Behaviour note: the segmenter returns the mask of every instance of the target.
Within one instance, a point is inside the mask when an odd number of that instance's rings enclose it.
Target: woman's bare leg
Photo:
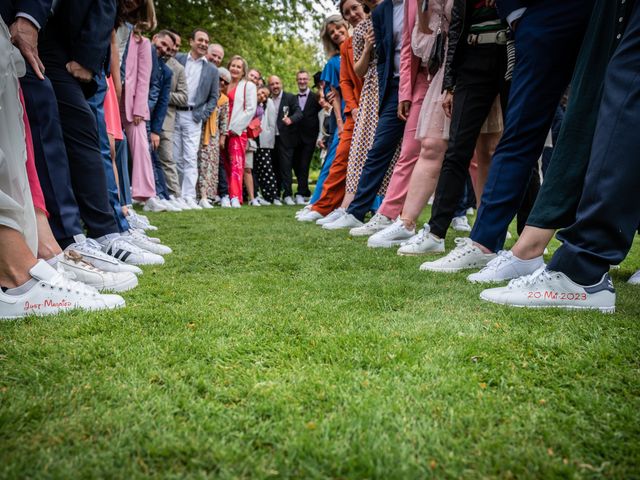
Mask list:
[[[355,194],[351,193],[345,193],[341,206],[341,208],[345,209],[346,210],[355,198]]]
[[[4,226],[0,226],[0,286],[7,288],[15,288],[24,284],[32,278],[28,271],[37,263],[37,259],[33,255],[26,243],[22,234],[11,228]]]
[[[47,218],[44,212],[36,208],[35,208],[38,236],[38,258],[48,260],[61,253],[62,253],[62,249],[56,240],[52,232]]]
[[[252,170],[248,168],[244,168],[244,184],[248,193],[249,198],[249,202],[253,201],[255,197],[254,188],[254,184],[253,179]]]
[[[545,249],[553,237],[555,230],[551,229],[543,229],[527,225],[522,232],[517,241],[511,250],[514,255],[520,259],[527,260],[539,257],[543,255]]]

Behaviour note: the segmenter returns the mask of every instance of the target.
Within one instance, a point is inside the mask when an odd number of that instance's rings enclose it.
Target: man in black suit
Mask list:
[[[318,114],[321,108],[317,100],[316,96],[309,87],[310,76],[307,71],[302,70],[297,73],[296,78],[299,91],[297,96],[298,104],[302,113],[302,120],[297,124],[298,138],[298,144],[294,150],[293,163],[293,169],[296,175],[298,186],[295,199],[296,203],[300,205],[305,204],[311,194],[308,186],[309,168],[316,146],[317,135],[319,130],[319,121]]]
[[[295,205],[292,195],[292,178],[293,156],[298,140],[298,134],[296,126],[303,118],[296,96],[283,91],[281,79],[274,75],[269,78],[268,82],[274,104],[277,112],[276,129],[276,138],[273,157],[274,163],[274,168],[278,180],[279,190],[282,194],[284,203],[288,205]]]

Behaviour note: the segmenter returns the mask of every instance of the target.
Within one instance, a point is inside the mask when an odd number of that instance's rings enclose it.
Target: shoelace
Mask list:
[[[402,244],[403,246],[408,245],[420,244],[421,243],[426,239],[426,234],[427,236],[426,230],[423,228],[419,230],[417,234],[412,237]]]
[[[107,248],[108,251],[111,251],[115,249],[120,249],[130,251],[131,253],[138,254],[145,253],[145,251],[139,247],[134,244],[128,239],[125,237],[121,236],[116,238],[115,238],[108,243]]]
[[[456,248],[453,250],[445,257],[441,260],[449,262],[460,259],[470,253],[473,253],[474,249],[470,239],[466,238],[455,238]]]
[[[101,271],[89,263],[85,261],[80,253],[74,250],[69,250],[64,252],[64,257],[69,261],[77,265],[78,265],[87,270],[99,273],[103,273]]]
[[[98,258],[103,260],[113,262],[114,258],[107,254],[103,252],[100,244],[94,239],[87,238],[81,243],[77,243],[74,247],[75,250],[86,253],[91,254]]]
[[[51,290],[57,289],[61,291],[65,290],[70,293],[75,291],[76,294],[93,295],[97,293],[97,290],[92,287],[80,282],[74,281],[75,275],[62,269],[62,265],[58,265],[57,274],[48,282],[43,282],[43,285],[48,285]]]
[[[519,278],[511,280],[508,285],[508,288],[521,288],[531,286],[539,282],[552,279],[552,275],[547,271],[544,265],[529,275],[523,276]]]
[[[506,263],[510,261],[513,255],[508,251],[500,250],[495,258],[490,261],[481,271],[498,271],[499,267]]]

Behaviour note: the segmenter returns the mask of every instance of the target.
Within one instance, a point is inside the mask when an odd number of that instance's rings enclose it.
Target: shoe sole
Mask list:
[[[615,306],[602,307],[590,306],[566,305],[521,305],[498,301],[494,299],[488,298],[482,295],[482,292],[479,296],[479,298],[485,301],[498,305],[521,308],[535,308],[537,309],[554,308],[566,310],[596,310],[606,314],[611,314],[615,313]]]
[[[370,248],[391,248],[399,246],[403,241],[407,241],[405,240],[407,239],[399,241],[394,241],[391,243],[380,244],[367,242],[367,246]]]
[[[406,252],[402,252],[398,251],[397,254],[400,256],[422,256],[430,254],[439,253],[443,253],[446,251],[443,249],[441,250],[431,250],[423,252],[412,253]]]
[[[130,290],[134,288],[138,285],[138,281],[137,277],[126,281],[116,285],[114,285],[108,288],[98,289],[102,292],[122,292]]]
[[[77,311],[93,312],[97,312],[103,310],[113,310],[125,307],[126,303],[123,298],[123,301],[119,303],[114,305],[106,306],[103,308],[95,308],[91,309],[87,308],[86,309],[80,308],[74,308],[64,311],[52,313],[43,314],[31,313],[27,315],[4,316],[0,316],[0,321],[6,321],[19,320],[32,317],[46,317]]]

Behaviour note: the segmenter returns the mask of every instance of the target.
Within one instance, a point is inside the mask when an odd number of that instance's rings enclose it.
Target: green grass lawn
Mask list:
[[[262,207],[151,215],[161,238],[175,249],[164,267],[145,269],[138,288],[126,294],[127,308],[111,313],[72,313],[57,317],[0,323],[0,478],[9,478],[269,478],[640,478],[640,289],[624,282],[640,265],[638,244],[613,277],[618,293],[617,314],[510,309],[479,301],[480,286],[466,283],[465,274],[445,275],[418,271],[422,258],[397,257],[394,250],[370,250],[362,240],[293,221],[294,208]],[[446,245],[453,246],[452,231]]]

